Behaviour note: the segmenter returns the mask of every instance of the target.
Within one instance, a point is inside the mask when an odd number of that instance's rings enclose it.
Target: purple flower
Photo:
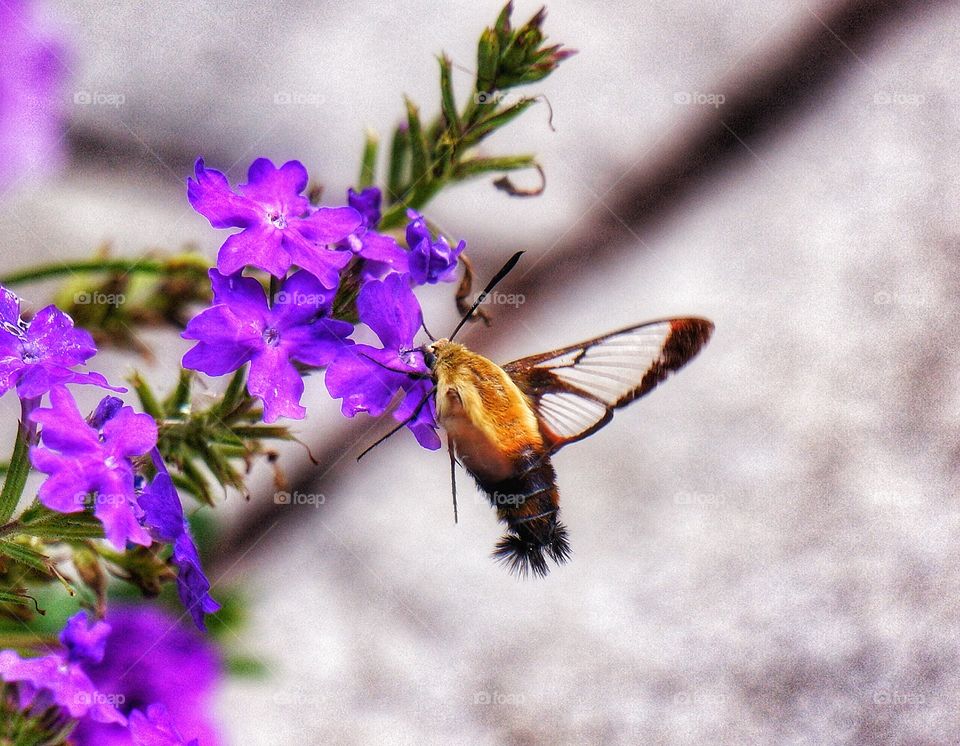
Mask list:
[[[0,5],[0,81],[0,188],[27,172],[59,160],[62,123],[61,88],[67,72],[61,61],[64,52],[39,23],[32,3],[27,0],[7,0]]]
[[[147,708],[146,713],[136,710],[130,713],[129,720],[129,729],[134,746],[199,746],[199,739],[185,741],[171,721],[165,705],[155,704]]]
[[[204,615],[218,611],[221,607],[209,594],[211,585],[203,571],[198,551],[191,537],[180,499],[172,480],[156,449],[153,450],[153,460],[159,471],[150,485],[140,496],[139,503],[144,512],[144,522],[153,532],[157,539],[171,544],[173,548],[172,560],[179,568],[177,583],[179,596],[199,629],[205,630]]]
[[[419,285],[454,281],[459,257],[466,247],[465,241],[460,241],[456,247],[451,247],[446,239],[440,235],[435,241],[422,215],[409,209],[407,214],[411,221],[406,228],[406,240],[410,250],[409,263],[409,271],[414,284]]]
[[[103,525],[107,538],[122,552],[128,541],[146,546],[151,545],[151,538],[139,523],[140,511],[134,492],[134,470],[129,458],[148,453],[157,442],[157,425],[150,416],[138,413],[128,406],[118,406],[115,401],[101,403],[96,412],[101,417],[112,410],[113,416],[96,425],[89,424],[80,413],[75,402],[64,386],[55,386],[50,393],[52,407],[35,410],[30,417],[42,426],[41,435],[43,446],[32,446],[30,452],[31,461],[35,468],[49,475],[38,491],[39,500],[50,509],[66,514],[84,510],[89,495],[93,494],[94,513]]]
[[[226,276],[215,270],[210,270],[214,298],[213,305],[191,320],[182,334],[183,338],[199,342],[183,356],[182,366],[217,376],[236,370],[249,361],[251,365],[247,386],[249,393],[263,401],[265,422],[274,422],[280,415],[302,420],[305,413],[300,401],[304,386],[302,378],[294,363],[320,367],[328,364],[342,347],[351,343],[346,338],[352,330],[351,324],[328,317],[335,293],[306,271],[297,272],[284,281],[271,307],[259,282],[238,274]]]
[[[95,621],[91,624],[85,612],[79,612],[68,620],[60,636],[60,640],[67,650],[69,660],[93,663],[98,663],[103,659],[106,643],[111,631],[110,625],[100,621]]]
[[[0,396],[16,385],[19,396],[25,399],[39,397],[56,385],[70,383],[91,384],[117,391],[126,390],[111,387],[103,376],[95,372],[76,372],[70,369],[82,364],[96,353],[96,347],[90,334],[84,330],[75,328],[69,315],[51,304],[39,311],[28,324],[20,320],[20,300],[14,293],[0,286]]]
[[[339,281],[339,272],[351,259],[350,253],[328,247],[343,240],[361,225],[361,216],[350,207],[312,209],[308,199],[301,194],[307,184],[308,176],[304,166],[296,161],[290,161],[277,169],[269,159],[261,158],[254,161],[248,170],[248,181],[233,192],[224,173],[205,168],[202,158],[197,160],[195,168],[196,180],[188,179],[188,197],[192,206],[216,228],[242,228],[227,239],[219,251],[218,268],[225,276],[240,272],[246,265],[259,268],[279,278],[284,276],[293,264],[310,272],[328,289],[335,289]]]
[[[399,245],[395,239],[374,230],[380,219],[381,192],[377,187],[370,187],[357,194],[353,189],[348,190],[348,204],[357,210],[362,217],[363,224],[341,244],[363,260],[361,274],[363,281],[370,279],[381,279],[390,272],[409,273],[409,252]]]
[[[80,612],[69,620],[61,637],[68,654],[54,652],[42,657],[22,658],[12,650],[0,650],[0,681],[19,684],[21,704],[37,710],[37,704],[48,701],[61,707],[72,719],[87,718],[97,723],[126,725],[126,719],[112,703],[112,698],[97,687],[84,670],[84,665],[97,663],[97,655],[102,656],[105,639],[111,628],[101,622],[87,628],[85,612]]]
[[[408,426],[423,447],[433,450],[439,448],[440,441],[436,431],[437,426],[429,372],[420,353],[414,349],[413,340],[420,328],[422,319],[420,307],[406,279],[398,274],[389,274],[384,280],[370,280],[358,294],[357,307],[360,319],[377,334],[384,348],[360,344],[345,348],[328,367],[325,374],[326,387],[333,398],[343,398],[341,412],[349,418],[362,411],[377,417],[385,412],[399,391],[404,393],[404,400],[394,413],[395,420],[403,421],[417,412],[417,417]]]
[[[381,203],[382,197],[380,189],[376,187],[369,187],[358,193],[353,188],[348,189],[348,205],[356,210],[361,215],[363,227],[371,229],[375,229],[381,218]]]
[[[87,674],[101,692],[108,692],[115,696],[120,710],[130,717],[131,729],[83,720],[74,732],[73,739],[79,746],[130,746],[131,740],[150,732],[142,718],[132,711],[140,710],[155,730],[173,729],[187,739],[195,739],[203,746],[213,746],[221,741],[208,713],[210,698],[222,675],[221,663],[215,647],[192,629],[179,625],[175,618],[155,607],[114,605],[106,618],[112,629],[102,662],[85,666]],[[137,741],[133,743],[157,744],[176,743],[181,741]],[[152,705],[162,705],[166,710],[165,717],[159,713]]]

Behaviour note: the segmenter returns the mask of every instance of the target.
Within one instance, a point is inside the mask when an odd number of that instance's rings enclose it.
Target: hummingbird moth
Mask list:
[[[592,435],[611,421],[615,411],[643,396],[694,357],[710,338],[714,324],[702,318],[672,318],[631,326],[574,345],[520,359],[500,366],[452,340],[491,290],[514,267],[522,252],[518,252],[494,277],[448,339],[436,340],[419,348],[430,371],[438,421],[447,434],[453,480],[454,511],[456,520],[455,465],[460,463],[487,496],[507,530],[492,554],[515,574],[544,576],[549,572],[548,559],[560,564],[570,559],[567,529],[559,519],[559,495],[551,457],[565,446]],[[410,419],[415,419],[428,396]]]

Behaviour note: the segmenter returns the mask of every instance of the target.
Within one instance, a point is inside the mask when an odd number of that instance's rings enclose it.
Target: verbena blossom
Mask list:
[[[157,539],[171,544],[173,548],[172,561],[178,568],[177,588],[180,598],[199,629],[205,630],[204,615],[218,611],[221,607],[209,594],[211,585],[203,570],[197,548],[190,534],[189,525],[185,518],[181,501],[171,478],[156,448],[151,455],[158,471],[152,482],[139,496],[139,504],[144,512],[144,524],[149,527]]]
[[[462,240],[453,248],[442,234],[434,239],[422,215],[412,210],[408,210],[407,214],[410,221],[406,229],[406,239],[409,249],[409,270],[411,278],[416,285],[432,284],[453,281],[456,276],[456,271],[459,258],[466,246],[466,242]]]
[[[80,612],[69,620],[60,638],[66,650],[32,658],[23,658],[11,650],[0,650],[0,680],[18,686],[22,708],[35,707],[37,702],[59,706],[73,719],[86,719],[98,725],[113,724],[109,727],[125,728],[127,719],[112,703],[116,700],[111,690],[98,687],[84,669],[88,666],[98,664],[104,657],[106,639],[110,632],[110,626],[101,622],[88,626],[85,612]]]
[[[195,164],[195,179],[188,179],[188,197],[192,206],[216,228],[240,228],[241,232],[229,236],[219,251],[217,267],[225,275],[231,275],[249,266],[261,269],[276,277],[283,277],[293,264],[309,271],[329,290],[337,287],[340,270],[350,261],[351,253],[333,245],[344,240],[361,225],[361,216],[351,207],[322,207],[314,209],[302,193],[308,182],[307,170],[297,161],[289,161],[277,169],[269,159],[259,158],[249,167],[247,183],[232,190],[226,177],[222,172],[206,168],[202,157]]]
[[[71,738],[79,746],[130,746],[132,735],[134,743],[155,746],[195,741],[203,746],[215,746],[222,741],[209,714],[212,696],[223,675],[220,658],[213,644],[192,629],[178,624],[176,618],[154,606],[133,606],[113,605],[105,618],[112,628],[101,662],[85,666],[86,672],[99,691],[113,693],[119,710],[130,719],[130,727],[82,720]],[[146,740],[150,737],[171,736],[170,730],[179,740]]]
[[[75,328],[71,317],[53,305],[40,309],[29,323],[23,322],[20,316],[20,299],[13,293],[0,285],[0,396],[15,386],[20,397],[27,399],[42,396],[55,385],[70,383],[91,384],[117,391],[126,389],[111,387],[103,376],[95,372],[79,372],[72,370],[96,354],[96,346],[90,334],[86,330]]]
[[[413,340],[422,325],[422,311],[406,279],[394,272],[381,280],[371,280],[365,284],[358,295],[357,306],[360,319],[378,336],[383,348],[360,344],[344,349],[328,367],[325,374],[325,384],[332,398],[342,398],[341,412],[349,418],[362,411],[377,417],[384,413],[398,394],[402,392],[404,399],[393,415],[400,422],[417,413],[417,417],[407,425],[423,447],[436,450],[440,446],[428,369],[421,354],[415,350]]]
[[[38,168],[44,168],[59,159],[62,124],[62,85],[66,79],[66,70],[61,61],[65,53],[60,44],[39,22],[33,3],[28,0],[5,0],[0,6],[0,98],[0,190],[14,179]]]
[[[372,278],[377,279],[384,277],[388,272],[409,273],[409,252],[399,245],[393,237],[375,231],[381,217],[381,191],[375,187],[370,187],[358,193],[352,189],[348,189],[348,205],[358,211],[362,219],[362,225],[343,242],[356,255],[363,260],[361,268],[361,275],[364,280]]]
[[[216,376],[231,372],[250,362],[247,389],[251,395],[263,401],[265,422],[274,422],[279,416],[303,419],[306,410],[299,404],[304,387],[302,378],[294,363],[317,367],[327,365],[348,342],[353,325],[329,317],[335,293],[307,271],[298,271],[283,282],[271,307],[260,282],[239,274],[225,275],[215,269],[210,274],[213,290],[213,305],[191,320],[182,334],[183,338],[198,341],[183,357],[182,366]]]
[[[157,425],[150,416],[138,413],[113,397],[107,397],[98,407],[90,422],[84,419],[66,387],[57,386],[50,390],[51,407],[38,409],[31,414],[33,421],[41,425],[42,446],[31,446],[30,457],[33,467],[49,475],[39,488],[39,501],[52,510],[63,513],[79,512],[84,509],[91,495],[96,516],[104,526],[105,535],[113,545],[122,551],[128,542],[149,546],[152,538],[140,524],[141,510],[137,504],[134,488],[134,471],[130,458],[147,454],[157,442]]]

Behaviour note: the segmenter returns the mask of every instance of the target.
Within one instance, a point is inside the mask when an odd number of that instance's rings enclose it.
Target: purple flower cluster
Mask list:
[[[342,400],[342,413],[350,418],[361,411],[380,416],[399,399],[394,418],[407,423],[420,444],[432,450],[440,446],[428,370],[414,340],[422,325],[422,312],[413,287],[454,280],[464,241],[453,247],[443,236],[433,236],[422,215],[409,210],[404,248],[393,236],[377,230],[381,217],[381,192],[375,188],[348,192],[346,207],[313,207],[302,193],[309,180],[304,166],[293,160],[278,168],[262,157],[251,165],[246,182],[233,189],[223,173],[206,168],[202,159],[196,162],[195,177],[188,180],[188,197],[194,208],[216,228],[237,228],[220,247],[216,270],[212,270],[213,304],[190,322],[182,336],[197,343],[183,358],[183,366],[216,376],[232,372],[249,363],[248,392],[263,401],[264,421],[273,422],[280,417],[303,418],[303,375],[311,369],[326,368],[325,384],[331,396]],[[355,285],[358,319],[380,339],[381,348],[352,340],[353,325],[334,318],[334,302],[346,277]],[[272,278],[270,294],[259,280],[243,275],[246,269],[264,271]]]
[[[20,298],[0,285],[0,396],[15,388],[24,405],[31,444],[30,459],[34,468],[48,476],[39,489],[38,500],[49,509],[63,513],[75,513],[91,508],[104,527],[105,537],[121,552],[131,543],[149,547],[155,539],[173,546],[172,562],[179,567],[178,585],[181,598],[201,629],[204,615],[220,608],[209,595],[209,585],[183,518],[182,505],[156,449],[158,430],[155,421],[112,396],[105,397],[88,419],[83,416],[66,385],[91,384],[123,393],[124,389],[111,387],[100,373],[74,370],[96,355],[96,344],[86,331],[74,327],[71,317],[53,305],[40,309],[28,324],[21,319]],[[138,494],[136,460],[153,453],[158,476],[142,494]],[[39,406],[48,395],[50,407]]]
[[[149,606],[112,609],[106,620],[90,623],[85,612],[79,612],[68,620],[59,638],[63,648],[38,657],[26,658],[11,650],[0,650],[0,681],[17,687],[19,706],[24,712],[39,712],[54,708],[76,725],[70,742],[83,746],[200,746],[219,742],[215,726],[206,718],[207,701],[221,675],[221,664],[213,647],[162,612]]]
[[[15,178],[57,160],[59,156],[62,124],[60,90],[67,73],[62,62],[64,51],[39,22],[31,0],[6,0],[0,5],[0,93],[0,188],[5,187]]]

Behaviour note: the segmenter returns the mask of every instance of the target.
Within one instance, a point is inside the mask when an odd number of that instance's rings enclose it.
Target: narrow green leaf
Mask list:
[[[0,524],[5,524],[11,517],[15,511],[23,492],[30,468],[26,430],[24,423],[20,422],[18,427],[14,449],[9,468],[5,477],[3,488],[0,492]]]
[[[523,98],[518,102],[503,110],[485,118],[476,124],[472,125],[468,131],[464,133],[462,144],[463,150],[477,144],[492,133],[510,122],[525,111],[532,105],[537,102],[537,98]]]
[[[512,156],[483,158],[476,158],[464,161],[458,164],[455,170],[455,177],[460,180],[495,171],[512,171],[536,166],[535,156],[531,155]]]
[[[150,386],[137,371],[130,380],[140,402],[142,409],[148,414],[155,419],[163,419],[163,410],[160,404],[157,400]]]
[[[412,185],[418,186],[429,179],[428,169],[430,168],[428,147],[422,129],[418,109],[411,100],[406,99],[408,134],[411,156],[411,169]]]
[[[390,153],[390,160],[388,172],[388,203],[394,203],[399,199],[403,190],[403,182],[408,160],[409,142],[408,133],[404,127],[398,127],[395,131],[392,139]]]
[[[452,82],[452,61],[445,54],[439,58],[440,70],[441,105],[448,132],[456,136],[461,133],[461,124],[456,105]]]
[[[49,557],[23,544],[3,539],[0,539],[0,554],[46,575],[53,575],[51,563]]]
[[[379,137],[375,131],[368,129],[366,132],[364,148],[361,161],[360,173],[357,187],[362,190],[372,185],[375,179],[376,164],[379,147]]]

